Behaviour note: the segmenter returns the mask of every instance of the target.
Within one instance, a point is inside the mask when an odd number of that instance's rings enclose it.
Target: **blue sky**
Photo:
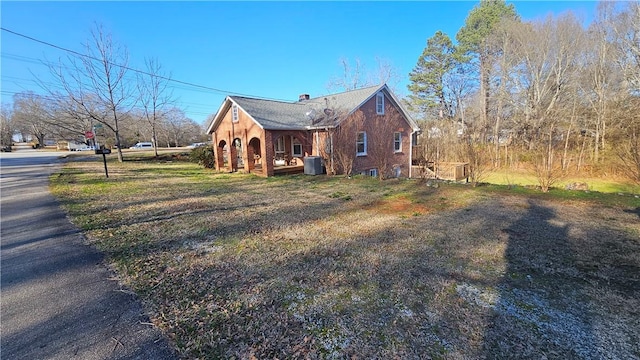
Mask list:
[[[221,90],[215,91],[175,84],[173,92],[187,116],[202,124],[208,115],[216,112],[228,92],[278,99],[295,101],[301,93],[319,96],[329,93],[329,81],[343,74],[339,59],[359,60],[369,72],[376,72],[376,58],[383,59],[394,67],[401,77],[396,87],[399,97],[407,94],[408,74],[415,65],[429,38],[439,29],[453,38],[477,1],[347,2],[130,2],[23,2],[1,1],[0,6],[2,27],[58,46],[80,52],[94,24],[99,22],[120,43],[129,49],[129,68],[144,69],[144,58],[157,58],[165,70],[178,80]],[[47,68],[39,60],[56,61],[67,56],[63,51],[1,31],[1,98],[3,104],[10,103],[13,93],[29,90],[43,92],[34,81],[34,76],[50,82]],[[523,19],[530,20],[570,10],[588,22],[598,3],[590,1],[515,1],[516,9]]]

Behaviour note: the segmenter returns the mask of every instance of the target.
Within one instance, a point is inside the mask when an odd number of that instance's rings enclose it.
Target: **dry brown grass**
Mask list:
[[[631,198],[625,205],[602,207],[598,202],[555,200],[551,197],[494,193],[457,185],[434,188],[412,181],[380,181],[361,178],[291,177],[264,179],[246,175],[215,174],[181,163],[113,164],[108,182],[100,179],[100,164],[70,164],[64,174],[54,179],[54,189],[92,242],[107,253],[123,283],[141,296],[155,324],[172,339],[183,358],[419,359],[528,358],[639,358],[640,350],[640,201]]]

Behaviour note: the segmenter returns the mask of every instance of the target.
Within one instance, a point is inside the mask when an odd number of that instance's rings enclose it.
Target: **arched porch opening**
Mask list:
[[[248,161],[247,168],[249,172],[258,171],[262,171],[263,169],[262,165],[261,150],[261,144],[260,139],[254,137],[250,139],[247,148],[247,155]]]
[[[232,143],[230,156],[232,171],[237,171],[244,168],[243,151],[242,146],[242,142],[240,138],[235,138]]]
[[[216,169],[220,170],[229,168],[229,148],[225,140],[221,140],[218,144],[215,152],[216,156]]]

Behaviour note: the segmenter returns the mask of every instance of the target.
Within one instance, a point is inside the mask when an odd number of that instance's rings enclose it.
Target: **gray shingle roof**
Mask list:
[[[323,115],[324,109],[329,108],[335,111],[350,112],[354,110],[366,100],[378,91],[382,86],[374,86],[336,94],[327,95],[296,102],[284,102],[235,96],[230,96],[230,99],[235,102],[266,129],[271,130],[302,130],[307,129],[311,126],[319,124],[321,120],[326,119]],[[315,121],[312,121],[311,117],[306,114],[315,115]]]
[[[321,96],[305,100],[293,102],[287,102],[236,96],[229,96],[225,101],[229,99],[234,102],[260,124],[265,130],[305,130],[310,128],[336,125],[334,116],[325,116],[325,109],[332,109],[334,114],[350,114],[380,90],[387,87],[384,85],[378,85],[340,93]],[[215,121],[223,110],[224,104],[219,113],[212,119],[207,128],[211,131]],[[406,112],[407,119],[414,129],[418,127]]]
[[[300,103],[307,103],[320,105],[324,108],[340,109],[341,110],[350,112],[354,110],[369,98],[379,91],[383,86],[378,85],[376,86],[368,87],[349,91],[335,94],[326,95],[303,101]]]
[[[305,105],[300,103],[291,103],[234,96],[230,96],[230,99],[236,103],[266,129],[273,130],[296,130],[300,129],[304,130],[310,124],[305,115],[307,109]]]

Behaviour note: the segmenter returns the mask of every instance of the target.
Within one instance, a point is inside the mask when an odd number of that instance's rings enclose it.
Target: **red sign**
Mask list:
[[[94,133],[91,131],[86,131],[85,134],[85,138],[90,139],[94,138]]]

